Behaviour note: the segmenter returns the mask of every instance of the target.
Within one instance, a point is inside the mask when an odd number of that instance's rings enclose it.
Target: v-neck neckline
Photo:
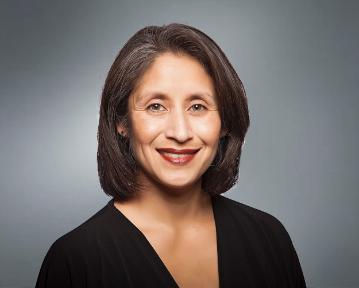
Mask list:
[[[165,273],[175,287],[180,287],[176,280],[160,257],[155,249],[142,231],[129,219],[118,209],[114,206],[114,197],[108,202],[113,210],[124,219],[126,223],[130,226],[132,230],[138,234],[142,240],[146,245],[151,252],[153,256],[159,264],[164,273]],[[221,271],[222,263],[221,259],[222,253],[220,249],[222,246],[220,242],[220,235],[219,231],[220,227],[218,218],[217,209],[216,201],[219,195],[211,196],[212,210],[215,224],[216,236],[217,261],[217,271],[218,275],[219,287],[223,287],[221,286],[222,278]]]

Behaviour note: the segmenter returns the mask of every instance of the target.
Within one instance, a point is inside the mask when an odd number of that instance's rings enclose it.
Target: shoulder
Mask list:
[[[48,261],[56,262],[57,263],[66,261],[68,263],[85,262],[96,256],[96,251],[98,251],[98,247],[105,247],[106,242],[113,230],[113,215],[109,206],[110,202],[94,214],[81,224],[59,237],[53,242],[48,251],[46,257]]]
[[[272,274],[282,275],[277,279],[287,279],[291,283],[288,287],[306,287],[305,280],[297,254],[290,236],[283,224],[274,216],[268,213],[250,206],[220,195],[218,195],[216,203],[217,207],[217,212],[220,213],[221,225],[226,226],[221,231],[231,236],[229,239],[235,238],[237,243],[245,241],[246,251],[252,251],[252,256],[256,255],[255,259],[261,259],[261,264],[266,263],[266,272],[275,267],[278,271]]]
[[[91,216],[85,221],[68,232],[60,237],[52,244],[55,249],[61,249],[65,251],[71,250],[73,247],[79,249],[95,243],[97,238],[102,236],[105,231],[109,229],[108,224],[109,226],[108,219],[109,217],[108,204]]]
[[[271,214],[267,212],[261,210],[226,197],[222,195],[218,195],[218,201],[223,208],[225,209],[238,221],[247,222],[245,221],[256,223],[278,231],[283,233],[286,229],[280,220]]]
[[[93,215],[80,225],[60,237],[52,243],[45,256],[39,273],[36,287],[70,287],[68,283],[77,283],[79,287],[83,287],[79,284],[86,280],[96,283],[101,278],[94,272],[101,271],[101,266],[111,262],[116,249],[118,251],[122,249],[121,243],[126,242],[121,239],[126,239],[122,229],[123,226],[114,213],[110,206],[111,199],[107,205]],[[122,266],[116,266],[118,273]]]
[[[228,221],[232,222],[235,227],[246,233],[247,237],[253,239],[263,239],[260,241],[268,243],[279,252],[290,255],[289,254],[293,253],[294,247],[290,236],[285,227],[279,219],[269,213],[242,203],[226,197],[220,194],[217,201],[218,202],[219,210],[223,214],[225,214],[224,218]]]
[[[121,248],[121,244],[126,242],[127,234],[127,227],[116,212],[113,206],[113,198],[102,208],[81,224],[60,237],[54,242],[50,249],[62,251],[64,253],[73,260],[86,259],[97,257],[106,249],[112,248],[113,243],[115,240],[117,244],[116,248]]]

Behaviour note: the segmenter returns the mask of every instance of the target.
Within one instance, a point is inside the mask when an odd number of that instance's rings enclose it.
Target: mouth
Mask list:
[[[181,149],[181,150],[170,148],[163,148],[161,149],[156,149],[162,157],[165,160],[172,164],[178,165],[182,165],[186,164],[192,160],[200,149]]]

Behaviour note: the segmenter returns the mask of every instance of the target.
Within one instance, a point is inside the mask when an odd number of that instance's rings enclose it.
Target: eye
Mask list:
[[[200,104],[195,104],[190,108],[195,107],[197,108],[193,111],[203,111],[207,109],[204,105]],[[199,106],[200,109],[198,109]]]
[[[152,103],[154,104],[150,104],[146,109],[147,110],[154,111],[152,112],[156,112],[165,111],[163,110],[159,110],[158,108],[162,107],[160,106],[164,107],[160,104],[158,103]],[[153,108],[155,109],[152,109]]]

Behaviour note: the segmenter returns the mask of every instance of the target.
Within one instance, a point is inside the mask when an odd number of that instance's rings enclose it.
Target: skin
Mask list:
[[[218,287],[216,232],[212,207],[209,195],[201,190],[201,178],[215,157],[221,133],[221,123],[213,81],[198,61],[190,56],[165,53],[158,56],[142,77],[129,98],[128,105],[130,120],[133,128],[130,136],[121,124],[116,127],[119,133],[124,132],[130,139],[136,160],[141,168],[138,180],[147,187],[139,192],[135,198],[125,202],[115,202],[115,206],[143,232],[177,282],[182,287]],[[201,149],[190,162],[182,166],[176,166],[163,159],[156,149],[163,147],[181,149]],[[193,95],[200,96],[195,99]]]

